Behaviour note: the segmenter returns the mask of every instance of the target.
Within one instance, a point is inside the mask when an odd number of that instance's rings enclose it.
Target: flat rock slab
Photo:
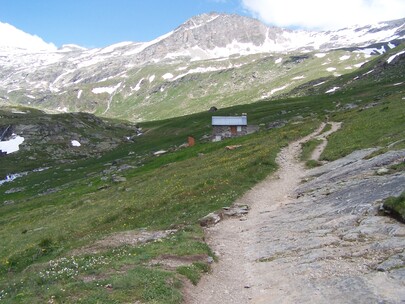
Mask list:
[[[383,154],[371,159],[363,159],[371,151],[359,151],[345,158],[308,172],[308,177],[318,176],[294,190],[300,198],[289,201],[269,214],[269,219],[262,226],[256,236],[262,245],[250,253],[264,264],[255,267],[259,276],[263,295],[252,303],[325,303],[402,303],[405,299],[405,261],[404,257],[405,239],[405,226],[393,219],[379,215],[378,211],[382,199],[391,196],[397,196],[405,190],[405,173],[389,175],[374,175],[378,168],[392,164],[405,157],[405,150]]]
[[[115,248],[127,245],[131,246],[135,246],[137,245],[155,241],[165,238],[177,232],[177,230],[153,231],[145,231],[133,230],[127,231],[114,233],[103,238],[87,246],[75,250],[71,252],[71,255],[93,254],[109,250]]]

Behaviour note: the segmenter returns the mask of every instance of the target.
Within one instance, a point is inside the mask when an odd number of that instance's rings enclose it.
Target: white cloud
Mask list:
[[[338,29],[354,25],[368,24],[402,18],[405,16],[405,0],[304,0],[242,0],[243,6],[254,16],[270,24],[283,27],[297,27],[311,29],[320,29],[324,30],[331,29]]]
[[[51,43],[46,43],[39,37],[35,35],[31,35],[24,32],[7,23],[0,22],[0,47],[17,48],[35,51],[53,51],[57,49],[55,45]]]

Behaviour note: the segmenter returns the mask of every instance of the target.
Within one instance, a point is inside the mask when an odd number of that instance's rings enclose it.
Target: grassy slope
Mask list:
[[[357,69],[354,65],[365,60],[364,55],[339,50],[331,52],[320,58],[313,54],[309,54],[303,57],[294,55],[282,56],[283,60],[280,64],[275,62],[280,56],[251,56],[253,61],[246,64],[246,58],[228,60],[230,65],[238,65],[243,61],[243,66],[236,68],[231,68],[213,72],[192,74],[173,82],[159,83],[160,77],[167,71],[175,75],[183,73],[175,70],[176,66],[167,66],[166,71],[162,71],[162,66],[156,67],[156,71],[148,67],[147,71],[142,71],[136,75],[136,79],[154,74],[158,75],[153,83],[146,82],[146,88],[128,97],[117,96],[110,113],[104,115],[117,115],[123,118],[129,118],[128,114],[135,113],[144,120],[153,120],[173,117],[208,110],[212,105],[220,108],[243,104],[261,99],[263,95],[274,97],[292,89],[301,84],[322,77],[333,77],[350,72],[346,68]],[[212,61],[194,63],[190,68],[202,67],[206,68],[215,67],[220,63]],[[271,95],[272,90],[283,87],[288,84],[284,90],[276,91]],[[344,56],[350,57],[345,60],[340,60]],[[123,108],[130,109],[129,111],[122,111]],[[329,72],[328,68],[337,69]]]
[[[327,114],[334,121],[343,121],[343,129],[331,137],[323,159],[334,159],[360,148],[379,145],[386,148],[391,143],[405,138],[405,130],[401,122],[405,121],[404,84],[393,86],[390,81],[371,85],[364,83],[346,92],[337,93],[330,96],[316,96],[257,103],[220,110],[219,115],[248,112],[250,124],[264,124],[278,120],[290,120],[286,127],[267,131],[262,125],[262,131],[253,135],[217,143],[200,143],[192,148],[177,150],[157,158],[149,153],[161,149],[169,149],[184,142],[188,134],[193,134],[198,139],[210,131],[210,113],[205,113],[164,121],[146,123],[141,126],[146,130],[145,136],[137,138],[135,143],[128,143],[98,159],[89,159],[57,167],[25,177],[0,187],[3,200],[14,201],[9,205],[1,205],[0,230],[1,247],[5,249],[0,252],[1,273],[0,284],[0,297],[4,303],[43,303],[51,300],[70,303],[123,302],[138,300],[153,303],[179,303],[181,299],[179,291],[181,274],[193,278],[205,269],[196,265],[185,270],[167,271],[160,267],[146,267],[148,261],[163,254],[179,255],[212,254],[203,241],[201,231],[195,224],[201,216],[228,205],[257,182],[276,169],[275,156],[282,146],[314,129]],[[166,240],[138,247],[124,247],[94,255],[63,259],[71,250],[85,245],[113,232],[145,228],[150,230],[173,228],[179,228],[179,232]],[[126,181],[115,184],[110,177],[115,174],[125,177]],[[113,169],[124,164],[135,167],[120,173]],[[241,144],[242,148],[226,152],[224,145]],[[24,192],[5,194],[8,189],[26,187]],[[369,109],[361,109],[378,98],[379,104]],[[345,110],[345,104],[356,103],[359,107]],[[57,189],[57,192],[44,194],[47,189]],[[402,143],[390,147],[402,148]],[[91,275],[95,280],[84,280]],[[52,265],[45,262],[56,259]]]
[[[275,98],[307,82],[321,78],[335,79],[337,75],[342,75],[357,69],[355,65],[368,60],[365,55],[342,50],[333,50],[320,57],[318,53],[298,54],[259,54],[232,58],[221,60],[217,59],[183,63],[174,62],[165,64],[150,64],[129,70],[123,78],[108,79],[98,83],[79,83],[69,89],[63,94],[50,95],[43,98],[38,97],[37,101],[28,98],[23,90],[12,92],[10,97],[13,102],[24,105],[34,104],[38,107],[49,110],[53,110],[67,108],[71,112],[84,111],[107,117],[117,117],[137,122],[164,119],[208,110],[212,105],[220,108],[249,103],[259,100],[266,96]],[[112,97],[108,93],[98,94],[91,93],[94,88],[107,87],[114,87],[119,83],[123,84]],[[168,73],[172,74],[174,78],[165,80],[163,76]],[[187,71],[195,71],[185,76]],[[106,112],[109,102],[111,107]]]

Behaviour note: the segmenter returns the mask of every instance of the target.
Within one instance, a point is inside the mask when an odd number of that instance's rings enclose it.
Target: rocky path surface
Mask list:
[[[279,170],[264,181],[253,188],[236,203],[247,204],[252,208],[246,217],[222,221],[207,230],[207,241],[219,257],[219,262],[214,265],[212,273],[204,277],[196,288],[188,288],[185,297],[186,303],[354,303],[405,303],[405,226],[387,217],[378,215],[379,200],[391,195],[398,195],[405,190],[405,173],[377,175],[377,171],[390,164],[405,161],[405,150],[387,153],[370,159],[364,159],[372,150],[358,151],[342,159],[312,170],[305,170],[297,160],[302,143],[317,136],[322,139],[339,128],[339,124],[333,122],[331,131],[319,135],[324,125],[312,134],[284,148],[278,156]]]

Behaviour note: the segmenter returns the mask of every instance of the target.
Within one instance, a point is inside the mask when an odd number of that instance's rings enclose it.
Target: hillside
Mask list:
[[[4,160],[0,169],[0,179],[4,179],[7,174],[53,166],[57,164],[71,163],[84,158],[93,158],[115,149],[124,143],[132,142],[138,136],[136,126],[129,123],[115,120],[104,120],[88,113],[75,113],[51,115],[32,108],[14,107],[0,107],[0,114],[1,120],[0,131],[2,143],[9,141],[17,134],[23,139],[18,152],[5,155],[2,160]]]
[[[101,119],[87,113],[51,115],[33,109],[14,107],[2,108],[2,125],[12,125],[15,130],[29,130],[19,151],[0,157],[1,175],[43,168],[23,175],[13,181],[0,184],[0,239],[2,250],[0,254],[0,300],[4,303],[38,303],[49,302],[82,303],[113,302],[178,303],[182,301],[182,287],[190,282],[196,283],[217,258],[205,242],[203,231],[197,223],[200,218],[231,204],[268,175],[277,171],[276,154],[291,142],[311,133],[326,119],[342,123],[341,129],[328,138],[328,144],[320,160],[330,163],[361,149],[372,148],[364,157],[372,158],[388,151],[405,150],[404,105],[403,46],[399,46],[348,75],[334,76],[333,81],[309,95],[255,102],[253,95],[248,104],[220,109],[215,115],[248,114],[248,123],[260,126],[260,131],[251,135],[215,143],[206,140],[211,131],[210,121],[211,113],[205,112],[170,119],[140,123],[137,127],[143,134],[128,140],[135,132],[135,126],[127,123]],[[393,267],[384,268],[392,283],[403,282],[402,266],[395,257],[403,253],[403,238],[398,233],[394,250],[384,254],[388,261],[398,261]],[[403,165],[385,170],[388,179],[404,178]],[[372,232],[362,230],[354,241],[363,244]],[[182,145],[191,133],[197,140],[197,145],[187,148]],[[163,149],[169,152],[158,157],[152,153]],[[242,145],[237,150],[225,150],[228,145]],[[24,162],[32,151],[35,159],[30,163]],[[347,216],[357,216],[356,209],[349,209]],[[329,193],[339,202],[339,197],[332,188]],[[343,89],[324,94],[336,85]],[[80,147],[72,146],[72,139],[82,143]],[[350,256],[354,261],[368,256]],[[302,210],[294,210],[295,214],[302,214]],[[327,164],[318,170],[327,170]],[[377,270],[369,268],[373,275]],[[48,128],[51,134],[43,133]],[[100,141],[108,144],[100,146]]]

